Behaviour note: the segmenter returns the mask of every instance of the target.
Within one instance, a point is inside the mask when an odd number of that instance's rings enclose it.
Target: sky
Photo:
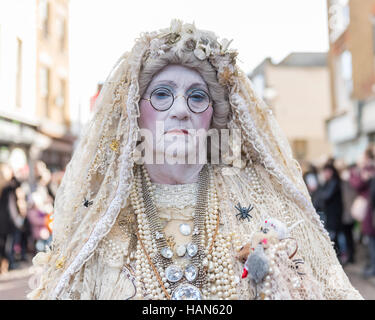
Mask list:
[[[81,116],[85,117],[88,111],[89,97],[95,93],[97,82],[105,80],[117,59],[126,51],[130,50],[141,32],[157,30],[169,26],[171,20],[177,18],[189,23],[194,22],[197,28],[214,31],[219,38],[234,39],[230,47],[239,50],[238,65],[247,73],[252,71],[265,57],[270,57],[274,62],[278,62],[291,52],[322,52],[328,50],[328,34],[326,0],[178,0],[70,0],[70,78],[71,106],[78,112],[76,106],[81,105]]]

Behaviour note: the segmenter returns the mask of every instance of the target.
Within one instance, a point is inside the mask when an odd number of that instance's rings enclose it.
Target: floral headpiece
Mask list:
[[[228,48],[232,40],[223,39],[219,42],[217,37],[214,33],[207,31],[197,30],[194,24],[183,24],[183,22],[175,19],[171,23],[170,27],[159,31],[157,35],[153,34],[154,38],[150,42],[150,47],[145,56],[145,61],[159,57],[167,52],[171,50],[178,52],[183,51],[192,51],[197,59],[209,61],[218,71],[218,80],[221,85],[228,86],[232,86],[235,82],[235,78],[238,74],[236,64],[237,51]]]

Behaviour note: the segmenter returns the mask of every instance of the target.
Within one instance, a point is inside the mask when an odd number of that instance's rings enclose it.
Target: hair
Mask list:
[[[339,173],[337,169],[333,163],[334,162],[329,161],[323,166],[323,170],[328,170],[332,171],[332,178],[336,179],[340,181],[340,177]]]
[[[142,97],[154,75],[156,74],[165,67],[170,64],[178,64],[192,69],[200,73],[207,85],[208,89],[213,101],[213,115],[211,125],[211,127],[220,129],[222,128],[226,128],[230,112],[230,108],[228,100],[228,95],[226,89],[218,83],[216,69],[206,60],[201,61],[196,58],[193,52],[180,50],[182,51],[170,51],[153,59],[149,58],[142,66],[139,77],[139,92]]]
[[[375,159],[374,150],[372,145],[369,145],[366,149],[364,153],[366,157],[370,159],[370,160],[374,160]]]

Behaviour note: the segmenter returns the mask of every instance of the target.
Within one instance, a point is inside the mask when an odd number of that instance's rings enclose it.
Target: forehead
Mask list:
[[[153,86],[159,84],[167,84],[171,85],[175,87],[188,87],[192,84],[196,84],[204,87],[208,87],[207,86],[203,78],[198,71],[181,65],[172,64],[165,67],[156,74],[151,81],[149,86]]]

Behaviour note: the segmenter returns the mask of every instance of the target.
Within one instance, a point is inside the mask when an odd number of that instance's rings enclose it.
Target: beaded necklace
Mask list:
[[[135,299],[205,299],[214,294],[220,299],[237,299],[236,285],[239,281],[239,277],[235,276],[231,259],[231,244],[234,232],[225,236],[219,233],[219,221],[218,200],[211,166],[205,165],[202,169],[199,176],[197,198],[193,219],[194,224],[192,238],[192,244],[197,246],[197,251],[193,250],[191,256],[187,253],[190,259],[190,269],[180,270],[174,268],[176,264],[171,256],[164,233],[161,228],[161,222],[153,202],[155,186],[151,182],[146,169],[140,166],[135,167],[135,180],[130,196],[131,202],[137,217],[138,227],[137,236],[138,240],[135,255],[135,273],[137,292]],[[197,269],[195,274],[193,266]]]
[[[162,289],[162,295],[169,299],[203,299],[202,290],[207,282],[207,274],[208,260],[206,256],[211,253],[214,240],[214,236],[216,236],[218,223],[218,211],[216,190],[213,185],[213,178],[209,168],[205,165],[200,172],[198,180],[198,189],[194,217],[192,240],[187,246],[186,255],[190,258],[190,262],[184,270],[172,261],[173,253],[171,249],[168,245],[166,237],[162,229],[160,221],[153,199],[153,195],[154,187],[151,182],[146,169],[143,167],[137,167],[135,175],[136,179],[131,197],[131,200],[136,212],[138,221],[138,235],[139,243]]]

